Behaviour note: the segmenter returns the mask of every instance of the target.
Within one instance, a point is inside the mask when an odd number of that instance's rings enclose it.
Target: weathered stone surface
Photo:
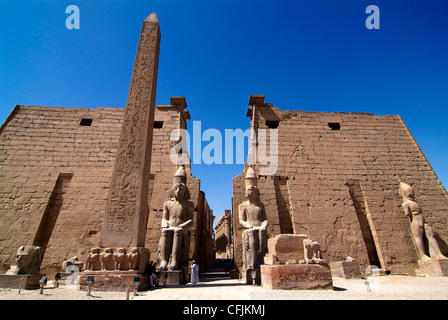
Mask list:
[[[35,274],[39,272],[42,261],[43,253],[43,248],[38,246],[21,246],[17,251],[15,258],[15,263],[11,267],[6,273],[8,275],[33,274]]]
[[[26,274],[14,275],[0,274],[0,288],[31,289],[39,289],[40,287],[39,280],[46,275],[37,273],[35,274]]]
[[[138,272],[132,271],[121,271],[119,272],[111,270],[109,271],[90,271],[84,272],[79,275],[79,288],[82,290],[86,290],[88,286],[86,281],[89,276],[94,276],[94,282],[91,286],[92,291],[124,291],[128,288],[133,289],[132,285],[135,278],[139,278],[140,281],[137,288],[139,290],[145,290],[148,285],[148,279],[147,274],[143,274]]]
[[[333,277],[338,277],[347,279],[354,278],[359,278],[363,277],[361,275],[359,263],[356,261],[334,261],[336,262],[331,262],[329,263]]]
[[[99,245],[99,237],[103,222],[109,186],[124,110],[123,108],[108,108],[100,107],[96,109],[20,106],[15,109],[14,116],[0,135],[1,154],[0,196],[0,270],[6,272],[14,260],[17,249],[24,243],[33,243],[36,231],[47,210],[55,220],[52,230],[48,230],[50,235],[41,268],[42,272],[54,273],[59,272],[62,262],[76,255],[82,261],[87,261],[87,256],[91,248]],[[177,128],[186,128],[182,110],[178,106],[156,106],[155,122],[163,123],[163,127],[154,129],[154,136],[150,186],[148,197],[150,208],[146,234],[145,247],[150,249],[150,259],[156,262],[163,204],[172,185],[172,177],[177,167],[170,160],[171,143],[169,139],[171,131]],[[190,250],[190,259],[196,259],[202,271],[206,269],[206,262],[199,258],[202,254],[207,255],[210,265],[213,258],[213,214],[200,187],[200,180],[192,176],[190,167],[186,166],[188,178],[187,184],[197,212],[194,217],[195,230],[192,230],[192,238]],[[57,181],[61,173],[71,173],[73,177],[58,184]],[[79,123],[83,117],[93,119],[91,126],[81,126]],[[49,201],[54,190],[54,201]]]
[[[448,259],[438,260],[432,259],[430,260],[418,260],[418,264],[420,269],[420,271],[423,275],[431,277],[444,277],[448,276]]]
[[[148,201],[154,120],[158,63],[160,43],[160,30],[156,14],[152,13],[143,23],[134,66],[117,152],[112,175],[106,207],[105,218],[100,238],[100,246],[104,248],[111,247],[144,247],[149,206]]]
[[[0,272],[8,270],[13,262],[17,248],[24,244],[43,243],[46,248],[40,271],[52,275],[59,271],[63,262],[74,256],[86,263],[90,248],[99,247],[100,235],[103,225],[114,163],[118,153],[120,134],[125,116],[125,108],[73,108],[30,106],[16,106],[0,129]],[[186,121],[190,116],[186,108],[185,97],[174,97],[169,105],[156,106],[154,120],[157,125],[152,131],[153,138],[149,186],[146,196],[150,205],[144,245],[150,252],[150,260],[156,261],[163,204],[172,185],[172,175],[177,166],[170,161],[170,152],[175,143],[169,139],[173,129],[186,129]],[[213,214],[200,187],[200,180],[192,176],[190,166],[186,165],[188,185],[195,208],[194,222],[195,228],[191,233],[190,260],[195,259],[203,271],[210,267],[213,260]]]
[[[107,248],[100,250],[97,262],[97,266],[99,261],[100,268],[89,269],[80,273],[79,280],[80,289],[86,289],[86,281],[88,276],[94,276],[95,281],[92,288],[105,291],[124,291],[134,280],[134,278],[140,278],[140,283],[139,288],[145,288],[148,283],[148,276],[145,271],[149,260],[149,249],[138,247],[126,248],[125,256],[119,269],[115,268],[118,266],[115,262],[115,255],[122,253],[115,249]]]
[[[262,265],[260,269],[261,273],[261,282],[262,286],[272,289],[281,289],[285,290],[296,289],[300,290],[329,289],[333,289],[332,277],[329,265],[307,264],[290,264],[288,265]]]
[[[23,244],[32,244],[36,239],[47,245],[41,267],[42,272],[59,272],[62,262],[76,255],[84,262],[90,247],[98,244],[105,209],[105,205],[122,116],[124,109],[102,108],[97,109],[19,106],[14,109],[14,115],[6,126],[2,128],[0,136],[2,155],[0,160],[2,175],[0,175],[0,248],[0,268],[6,271],[13,261],[17,248]],[[85,118],[93,119],[91,126],[81,126],[80,121]],[[45,221],[50,221],[44,229],[38,226]]]
[[[129,276],[128,272],[135,272],[139,278],[148,277],[144,273],[148,264],[149,250],[144,248],[149,212],[148,198],[150,182],[150,169],[152,150],[158,62],[160,43],[160,30],[156,14],[152,13],[143,23],[132,76],[115,160],[106,205],[105,216],[99,240],[99,245],[102,249],[98,256],[102,272],[114,271],[106,276],[97,275],[101,280],[97,282],[107,290],[121,290],[128,285]],[[127,262],[128,273],[120,270],[123,266],[123,262]],[[82,272],[80,276],[81,282],[87,276]],[[89,266],[94,268],[94,263],[89,262]]]
[[[416,189],[416,199],[425,214],[425,218],[432,227],[442,252],[446,256],[448,252],[448,221],[445,216],[448,209],[448,197],[445,189],[437,180],[436,175],[399,115],[389,115],[379,116],[366,113],[314,112],[281,110],[263,101],[251,101],[258,104],[248,112],[253,130],[266,129],[268,138],[266,150],[270,149],[269,130],[274,122],[278,124],[278,171],[273,175],[260,176],[258,183],[261,200],[265,206],[269,225],[267,229],[269,239],[281,233],[306,234],[319,243],[327,261],[341,261],[347,256],[355,257],[364,271],[371,264],[392,272],[414,275],[418,260],[410,235],[409,223],[400,206],[402,201],[397,191],[398,180],[413,182]],[[233,178],[233,212],[237,212],[237,206],[244,198],[244,173]],[[243,231],[234,218],[235,261],[240,272],[242,265],[242,248],[240,240]],[[339,123],[339,130],[332,129],[328,123]]]
[[[303,240],[309,238],[305,235],[281,234],[268,239],[268,251],[270,255],[274,255],[276,259],[275,262],[279,264],[293,263],[298,264],[302,260],[304,260],[304,251]]]
[[[160,272],[160,276],[159,283],[160,285],[169,286],[175,286],[185,284],[188,282],[188,273],[186,268],[181,269],[183,270],[164,271]]]

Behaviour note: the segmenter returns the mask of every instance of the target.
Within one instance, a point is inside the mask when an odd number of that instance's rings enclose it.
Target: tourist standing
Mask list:
[[[196,284],[198,281],[199,283],[198,268],[194,260],[193,263],[190,268],[191,270],[191,282],[192,284]]]

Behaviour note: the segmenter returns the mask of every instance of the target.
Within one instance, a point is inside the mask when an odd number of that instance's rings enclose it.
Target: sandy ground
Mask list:
[[[140,292],[135,297],[131,291],[128,300],[264,300],[448,300],[448,277],[433,278],[421,277],[397,276],[390,275],[378,277],[369,282],[370,292],[364,279],[333,279],[334,290],[272,290],[258,286],[244,285],[235,280],[231,279],[199,283],[195,285],[190,284],[180,287],[159,288]],[[93,291],[89,297],[86,292],[67,287],[63,283],[56,289],[50,281],[41,295],[38,290],[21,290],[20,295],[17,288],[0,288],[0,300],[89,300],[94,301],[117,300],[126,300],[126,292],[115,292]]]

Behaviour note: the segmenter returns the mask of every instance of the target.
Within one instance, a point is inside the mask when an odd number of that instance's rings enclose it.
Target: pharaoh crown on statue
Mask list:
[[[251,167],[249,167],[246,173],[245,182],[245,187],[248,188],[248,187],[253,186],[257,187],[257,185],[258,179],[254,169]]]
[[[184,165],[181,165],[176,172],[173,178],[173,184],[176,184],[177,182],[185,184],[187,183],[187,177]]]
[[[400,195],[405,197],[413,199],[414,197],[414,193],[413,188],[409,185],[400,181],[399,190]]]

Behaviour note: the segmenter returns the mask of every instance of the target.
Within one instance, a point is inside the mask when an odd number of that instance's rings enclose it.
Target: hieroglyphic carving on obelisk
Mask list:
[[[158,63],[160,40],[160,32],[157,14],[153,13],[144,20],[141,32],[125,110],[117,152],[112,175],[104,220],[100,240],[100,247],[144,247],[148,215],[148,195],[152,146]]]

